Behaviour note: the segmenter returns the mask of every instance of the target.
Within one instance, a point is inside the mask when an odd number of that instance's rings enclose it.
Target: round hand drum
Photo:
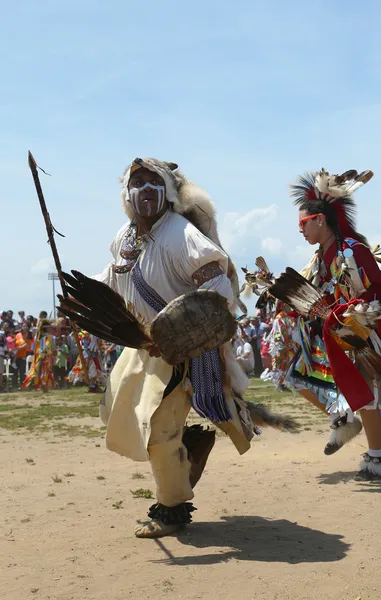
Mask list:
[[[151,336],[154,342],[159,348],[162,358],[171,365],[177,365],[206,351],[214,349],[222,345],[231,339],[236,332],[236,320],[229,310],[226,299],[215,291],[207,290],[197,290],[179,297],[170,302],[155,318],[151,326]]]

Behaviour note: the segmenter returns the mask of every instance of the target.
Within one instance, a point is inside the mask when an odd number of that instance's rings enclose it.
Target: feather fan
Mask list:
[[[285,272],[275,279],[275,283],[268,289],[269,294],[284,302],[292,307],[304,317],[315,316],[326,318],[330,310],[328,305],[321,291],[312,284],[295,270],[289,267],[287,267]]]
[[[255,263],[258,268],[266,273],[270,273],[270,270],[265,260],[262,256],[258,256],[260,257],[257,257]]]
[[[127,307],[122,297],[105,284],[87,277],[81,273],[73,270],[71,275],[63,272],[63,277],[67,285],[64,286],[69,298],[58,295],[61,305],[58,307],[60,311],[87,331],[96,336],[107,341],[132,348],[142,348],[149,349],[153,343],[144,326]]]

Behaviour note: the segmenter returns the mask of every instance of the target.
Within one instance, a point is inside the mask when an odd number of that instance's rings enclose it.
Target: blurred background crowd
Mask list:
[[[0,313],[0,392],[8,392],[23,389],[45,389],[57,387],[65,388],[69,385],[89,385],[89,391],[102,391],[108,376],[122,351],[123,347],[103,341],[84,331],[78,331],[78,343],[69,320],[63,317],[48,319],[47,311],[40,311],[38,318],[19,310],[17,316],[11,309]],[[232,341],[236,359],[242,369],[248,376],[260,377],[263,372],[271,369],[271,357],[269,353],[269,337],[272,327],[273,317],[258,310],[255,316],[238,319],[237,332]],[[79,355],[78,344],[82,350],[82,359]]]
[[[80,364],[78,347],[71,326],[70,321],[65,318],[49,319],[46,311],[40,311],[38,318],[31,315],[26,315],[25,311],[19,311],[16,316],[12,310],[0,312],[0,392],[24,389],[38,388],[66,387],[70,384],[80,384],[85,382]],[[88,371],[92,371],[94,361],[96,362],[97,380],[92,387],[98,390],[113,367],[122,350],[122,348],[95,338],[82,331],[77,333],[84,358],[87,363]]]

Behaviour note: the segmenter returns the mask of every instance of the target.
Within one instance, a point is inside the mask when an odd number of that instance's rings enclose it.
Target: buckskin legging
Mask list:
[[[194,495],[189,479],[190,463],[187,457],[187,450],[182,442],[183,430],[190,408],[190,404],[187,393],[183,391],[181,383],[163,400],[158,408],[154,413],[151,420],[151,434],[148,446],[148,454],[156,484],[156,494],[158,502],[169,507],[191,500]]]

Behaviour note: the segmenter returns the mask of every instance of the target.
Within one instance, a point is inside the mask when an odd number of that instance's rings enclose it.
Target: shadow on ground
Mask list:
[[[351,483],[355,484],[354,479],[355,474],[356,475],[357,471],[353,471],[347,472],[338,471],[333,473],[320,474],[317,478],[319,483],[322,484],[333,485],[341,483]]]
[[[377,480],[366,482],[358,482],[354,481],[354,476],[356,475],[356,471],[350,472],[338,472],[326,474],[322,474],[317,478],[319,483],[322,484],[333,485],[343,483],[349,483],[353,484],[354,488],[352,491],[355,493],[372,493],[381,492],[381,480]]]
[[[293,564],[316,562],[332,562],[343,560],[351,546],[343,541],[343,536],[312,529],[284,519],[280,520],[272,520],[257,516],[224,516],[221,521],[209,523],[194,523],[183,533],[178,536],[179,542],[185,546],[201,549],[213,548],[213,553],[175,557],[166,549],[165,540],[155,540],[168,558],[156,562],[182,566],[191,565],[210,565],[227,561],[232,559],[250,561],[279,562]]]

